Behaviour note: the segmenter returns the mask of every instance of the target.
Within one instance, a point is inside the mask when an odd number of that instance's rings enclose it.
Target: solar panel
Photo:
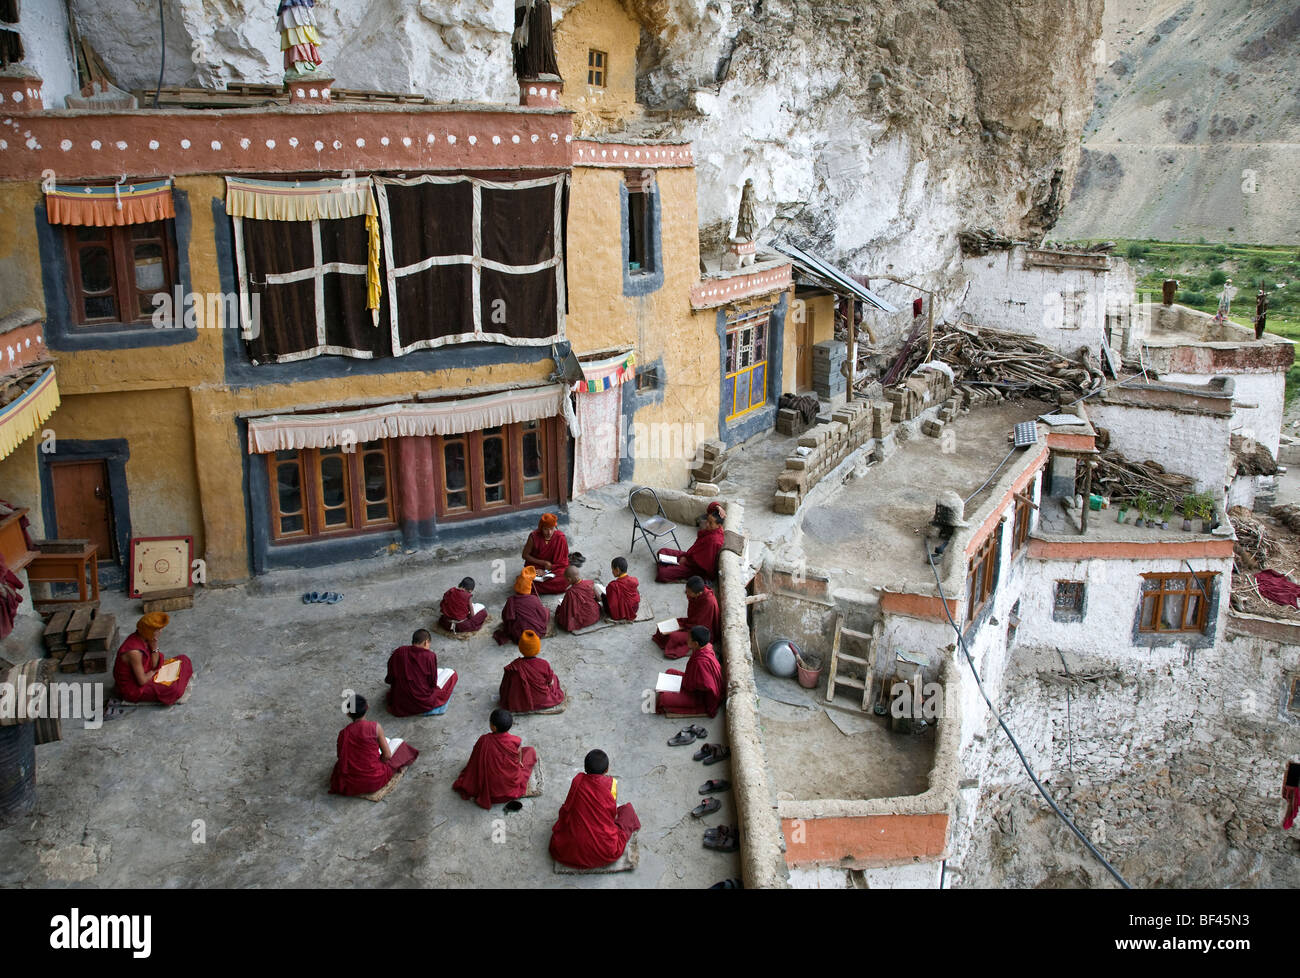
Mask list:
[[[1020,448],[1027,447],[1036,443],[1037,439],[1036,424],[1034,421],[1025,421],[1015,425],[1014,432],[1014,443],[1015,447]]]

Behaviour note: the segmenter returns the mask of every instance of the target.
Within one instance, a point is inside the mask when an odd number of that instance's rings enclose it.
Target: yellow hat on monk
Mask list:
[[[524,657],[532,657],[539,654],[541,646],[541,641],[539,636],[532,630],[525,630],[522,634],[518,644],[519,650]]]
[[[170,623],[170,616],[164,612],[151,612],[141,617],[137,623],[136,630],[142,637],[149,639],[154,637]]]
[[[555,528],[558,524],[558,519],[556,515],[552,513],[544,513],[539,520],[539,527],[546,527]]]
[[[535,567],[530,565],[524,567],[523,571],[517,576],[514,586],[516,593],[521,594],[532,594],[534,581],[537,572]]]

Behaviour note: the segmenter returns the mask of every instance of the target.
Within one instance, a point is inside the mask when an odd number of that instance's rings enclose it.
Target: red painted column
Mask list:
[[[403,437],[398,439],[398,471],[397,488],[400,522],[405,544],[409,547],[428,545],[433,539],[436,520],[432,443],[430,437]]]

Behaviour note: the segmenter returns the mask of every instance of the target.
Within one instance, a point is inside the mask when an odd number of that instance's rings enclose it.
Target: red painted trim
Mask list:
[[[694,167],[693,144],[668,144],[652,145],[598,142],[575,139],[571,145],[572,153],[571,164],[577,166],[638,169],[643,168]]]
[[[1046,464],[1049,454],[1049,446],[1041,445],[1037,455],[1022,474],[1016,478],[998,503],[973,535],[965,550],[965,555],[969,557],[982,546],[989,534],[993,532],[1000,521],[1005,507],[1012,502],[1015,493],[1024,491],[1036,475]]]
[[[878,867],[941,859],[945,851],[949,816],[945,813],[908,815],[897,814],[801,819],[782,818],[782,829],[786,844],[785,860],[788,866],[804,866],[817,864],[838,865],[848,862],[855,868]]]
[[[361,110],[347,103],[340,105],[218,111],[140,111],[125,113],[46,113],[0,131],[0,180],[38,180],[45,169],[54,169],[61,181],[115,177],[125,173],[138,180],[170,175],[230,173],[413,171],[481,169],[568,168],[570,161],[571,117],[568,113],[520,109],[477,111],[420,106]]]
[[[1047,439],[1048,448],[1077,451],[1095,451],[1095,435],[1088,435],[1049,431]]]
[[[784,264],[775,268],[744,274],[733,274],[725,278],[710,278],[693,285],[691,289],[691,303],[694,310],[716,307],[757,295],[784,292],[792,286],[792,265]]]
[[[1229,539],[1161,540],[1148,542],[1130,541],[1097,541],[1084,538],[1077,541],[1051,540],[1030,538],[1028,553],[1031,558],[1080,560],[1096,558],[1113,559],[1147,559],[1231,558],[1233,554],[1233,541]]]
[[[896,614],[914,618],[946,622],[943,606],[944,602],[938,596],[883,591],[880,596],[880,609],[882,613]],[[956,620],[958,613],[958,601],[950,598],[947,602],[952,617]]]
[[[39,320],[0,333],[0,376],[11,374],[47,355],[43,334],[43,321]]]

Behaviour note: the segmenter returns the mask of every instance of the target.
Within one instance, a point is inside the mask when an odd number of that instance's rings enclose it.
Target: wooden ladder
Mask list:
[[[845,653],[840,651],[842,637],[857,639],[867,643],[868,649],[874,649],[875,635],[860,632],[843,627],[843,615],[837,613],[835,623],[827,686],[826,702],[833,702],[836,684],[843,685],[862,690],[862,703],[861,707],[864,712],[870,709],[871,686],[870,679],[872,668],[870,659]],[[839,676],[838,671],[841,663],[847,663],[862,667],[862,677]]]

